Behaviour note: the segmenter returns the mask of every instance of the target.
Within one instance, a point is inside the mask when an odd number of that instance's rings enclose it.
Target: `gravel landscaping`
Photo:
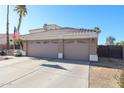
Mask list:
[[[90,65],[90,79],[89,84],[90,86],[88,87],[95,88],[119,88],[120,86],[120,81],[119,83],[120,79],[120,78],[122,71],[122,70],[124,67],[124,60],[115,59],[109,58],[99,58],[99,62],[91,62]]]

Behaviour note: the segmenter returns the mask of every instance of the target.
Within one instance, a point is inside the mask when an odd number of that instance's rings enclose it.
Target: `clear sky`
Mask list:
[[[87,28],[91,29],[97,26],[102,30],[99,36],[99,44],[105,44],[106,38],[106,37],[110,36],[110,35],[115,37],[116,38],[116,42],[119,41],[124,40],[124,6],[83,6],[85,5],[77,6],[63,6],[65,5],[57,6],[47,6],[43,5],[39,6],[38,5],[34,5],[32,6],[27,6],[28,15],[27,16],[23,18],[21,29],[21,31],[20,29],[21,34],[27,34],[29,30],[29,29],[33,29],[42,27],[44,23],[45,24],[57,24],[61,26],[69,27],[82,28]],[[0,6],[0,33],[5,33],[6,31],[6,6]],[[18,21],[18,17],[17,13],[13,11],[14,7],[15,6],[10,6],[10,29],[10,33],[13,33],[14,27],[15,26],[17,26]]]

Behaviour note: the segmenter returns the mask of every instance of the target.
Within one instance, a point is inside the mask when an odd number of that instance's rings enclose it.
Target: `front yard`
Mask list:
[[[122,70],[124,67],[124,60],[114,59],[108,58],[110,59],[106,58],[99,58],[99,62],[91,62],[90,67],[90,79],[89,84],[90,82],[90,87],[97,88],[116,88],[120,87],[120,77],[122,73],[123,70]]]

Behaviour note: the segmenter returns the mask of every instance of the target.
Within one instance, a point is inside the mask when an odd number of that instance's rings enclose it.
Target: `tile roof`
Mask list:
[[[76,36],[81,37],[82,37],[86,38],[84,37],[88,38],[89,36],[89,38],[93,37],[97,37],[97,34],[94,30],[90,29],[79,29],[73,28],[75,29],[71,28],[72,29],[68,28],[59,28],[61,29],[50,30],[42,31],[44,32],[30,33],[28,34],[23,36],[24,39],[29,40],[35,40],[42,39],[46,39],[50,38],[48,39],[52,38],[50,39],[55,38],[53,39],[58,38],[60,37],[58,36],[62,37],[59,35],[63,35],[66,39],[67,36],[69,39],[70,35],[72,37],[78,37]]]

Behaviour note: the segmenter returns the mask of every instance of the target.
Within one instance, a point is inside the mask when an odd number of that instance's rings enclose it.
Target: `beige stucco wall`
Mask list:
[[[97,53],[97,39],[95,37],[94,39],[90,39],[89,42],[90,43],[89,45],[90,49],[89,47],[90,50],[90,53],[88,54],[92,55],[96,55]]]
[[[23,44],[23,50],[26,51],[26,40]]]
[[[63,53],[64,51],[64,43],[63,45],[64,40],[58,40],[58,53]]]
[[[23,46],[23,50],[26,51],[26,55],[28,55],[28,41],[24,41]]]

